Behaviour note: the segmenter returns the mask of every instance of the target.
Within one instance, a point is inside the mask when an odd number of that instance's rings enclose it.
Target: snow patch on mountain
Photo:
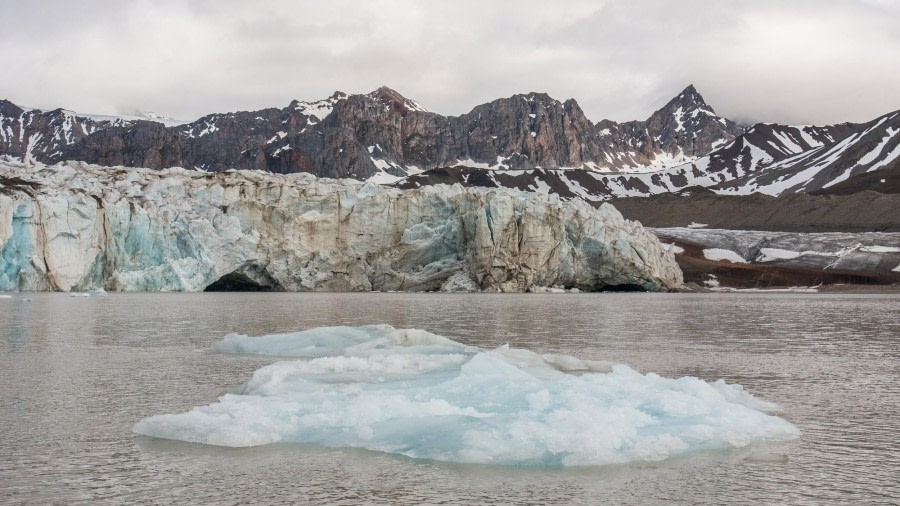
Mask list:
[[[727,261],[733,263],[747,263],[747,260],[735,252],[727,249],[717,248],[709,248],[703,250],[704,257],[710,260],[717,261]]]
[[[347,95],[341,92],[335,92],[331,97],[313,102],[306,102],[295,100],[292,104],[293,108],[302,114],[315,118],[315,122],[320,122],[329,115],[331,114],[336,103],[346,99]]]

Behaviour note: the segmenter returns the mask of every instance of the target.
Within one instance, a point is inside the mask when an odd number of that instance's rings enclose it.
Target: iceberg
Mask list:
[[[257,370],[248,382],[222,395],[215,403],[178,414],[164,414],[142,419],[133,431],[146,436],[232,447],[298,442],[334,447],[355,447],[419,458],[453,462],[526,466],[588,466],[659,460],[698,451],[739,447],[762,441],[782,441],[798,437],[800,431],[788,421],[768,413],[778,410],[778,405],[753,397],[740,386],[688,377],[674,379],[639,372],[625,365],[558,355],[544,355],[506,345],[492,350],[469,346],[423,330],[376,325],[359,327],[322,327],[295,333],[250,337],[233,333],[211,347],[214,352],[252,354],[286,358]]]

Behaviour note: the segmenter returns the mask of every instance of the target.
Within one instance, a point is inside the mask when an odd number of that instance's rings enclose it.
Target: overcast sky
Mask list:
[[[576,98],[592,121],[643,119],[692,82],[719,114],[746,122],[824,123],[867,120],[900,107],[900,0],[759,0],[495,1],[486,0],[420,1],[180,1],[0,0],[4,22],[0,35],[0,95],[22,105],[46,108],[64,107],[82,112],[123,114],[139,109],[188,120],[207,113],[286,106],[292,99],[316,100],[337,91],[364,93],[386,84],[433,111],[457,116],[486,101],[530,91],[543,91],[559,99]]]

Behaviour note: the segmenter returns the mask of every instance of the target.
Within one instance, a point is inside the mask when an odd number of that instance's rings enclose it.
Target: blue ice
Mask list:
[[[259,354],[294,358],[260,368],[247,383],[220,397],[217,402],[184,413],[153,416],[140,421],[133,430],[147,436],[234,447],[290,442],[314,443],[331,447],[358,447],[419,458],[453,462],[545,466],[584,466],[660,460],[696,451],[740,447],[756,442],[797,438],[799,430],[786,420],[767,413],[778,409],[777,405],[753,397],[740,386],[688,377],[674,379],[640,373],[627,366],[558,355],[542,355],[506,346],[491,350],[468,346],[422,330],[375,325],[360,327],[323,327],[295,333],[253,337],[231,334],[212,347],[217,352]]]

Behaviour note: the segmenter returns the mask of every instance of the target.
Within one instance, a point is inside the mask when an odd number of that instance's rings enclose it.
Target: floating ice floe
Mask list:
[[[581,293],[581,289],[575,288],[567,289],[559,285],[555,285],[550,287],[540,286],[533,287],[529,290],[533,293],[548,293],[552,294],[569,293]]]
[[[76,292],[70,293],[69,297],[107,297],[108,293],[102,287],[88,292]]]
[[[360,327],[323,327],[295,333],[253,337],[231,334],[213,346],[215,352],[296,357],[260,368],[248,382],[221,396],[216,403],[183,413],[152,416],[135,424],[134,432],[148,436],[232,447],[291,442],[311,443],[332,447],[356,447],[420,458],[455,462],[547,466],[578,466],[653,461],[697,451],[745,446],[754,442],[791,439],[800,435],[796,426],[768,413],[779,406],[753,397],[740,386],[688,377],[673,379],[638,372],[625,365],[531,352],[503,346],[492,351],[465,345],[425,331],[378,325]]]
[[[818,293],[818,289],[815,287],[803,287],[799,286],[780,288],[744,288],[720,287],[716,281],[716,285],[707,284],[710,291],[719,292],[730,292],[753,293]]]

